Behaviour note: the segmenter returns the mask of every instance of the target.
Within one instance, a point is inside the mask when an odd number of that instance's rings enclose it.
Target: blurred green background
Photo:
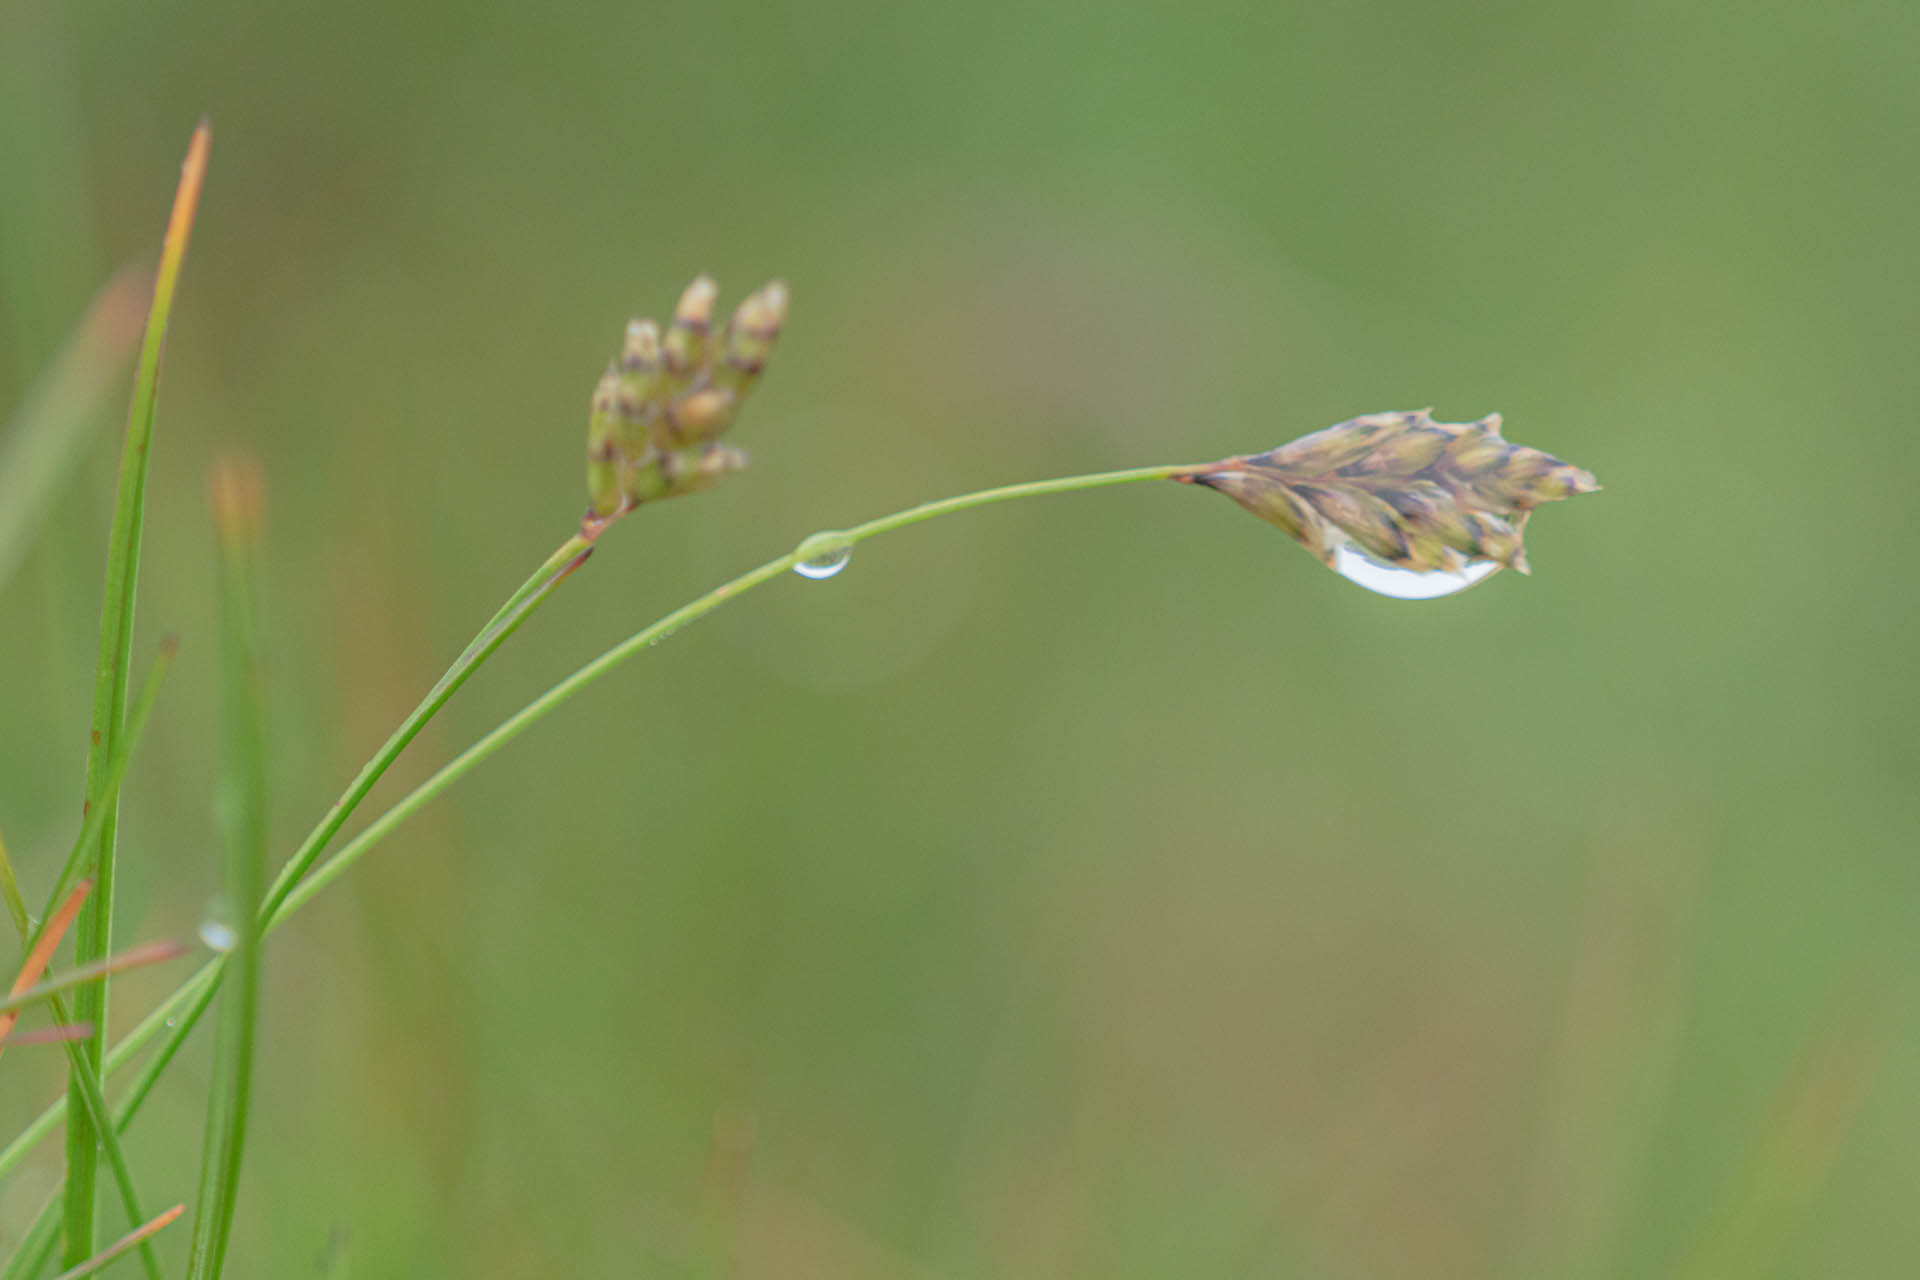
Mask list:
[[[270,955],[266,1041],[231,1274],[244,1276],[1235,1277],[1902,1276],[1920,1267],[1916,895],[1914,532],[1920,9],[1911,4],[597,4],[69,5],[6,0],[0,26],[0,405],[14,405],[114,268],[153,255],[191,125],[213,118],[213,165],[172,334],[153,465],[139,651],[178,631],[185,654],[128,785],[119,937],[189,935],[217,886],[214,557],[201,476],[219,448],[247,444],[268,468],[275,859],[284,855],[453,654],[579,515],[586,396],[630,313],[661,313],[700,269],[733,298],[778,273],[795,297],[788,336],[735,436],[755,465],[714,492],[631,519],[414,746],[377,806],[606,644],[812,531],[990,483],[1253,451],[1359,412],[1430,405],[1453,421],[1500,409],[1511,437],[1591,467],[1608,487],[1534,521],[1534,572],[1425,605],[1369,596],[1220,499],[1166,484],[973,512],[872,543],[831,583],[776,582],[644,656],[450,792],[280,936]],[[120,397],[0,603],[0,823],[28,879],[44,886],[76,825]],[[203,1036],[157,1096],[130,1149],[150,1203],[192,1198],[206,1076]],[[17,1049],[0,1074],[0,1132],[10,1133],[58,1089],[57,1050]],[[13,1240],[57,1173],[57,1142],[0,1191],[0,1247]],[[122,1026],[186,974],[180,965],[117,986]]]

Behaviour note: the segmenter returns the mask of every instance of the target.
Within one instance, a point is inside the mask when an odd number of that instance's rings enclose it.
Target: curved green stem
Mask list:
[[[922,504],[842,530],[813,535],[786,554],[754,568],[677,609],[639,631],[566,677],[469,747],[378,818],[292,890],[264,923],[269,931],[322,890],[401,823],[485,759],[567,701],[638,653],[755,587],[781,576],[826,546],[844,548],[867,539],[944,515],[998,502],[1178,476],[1194,468],[1180,465],[1163,465],[1004,486]]]
[[[269,933],[441,792],[545,716],[638,653],[748,591],[791,571],[825,540],[842,547],[947,514],[1004,501],[1178,477],[1195,469],[1185,465],[1162,465],[1009,485],[929,502],[838,531],[806,538],[793,550],[736,577],[648,625],[569,675],[473,744],[375,820],[317,869],[307,872],[328,841],[390,763],[452,692],[591,550],[591,537],[582,536],[564,545],[501,610],[368,765],[286,865],[263,904],[260,924]],[[105,1066],[113,1072],[163,1031],[166,1036],[116,1113],[117,1126],[125,1127],[210,1003],[226,967],[224,956],[209,961],[115,1046]],[[0,1154],[0,1173],[59,1122],[62,1104],[56,1102]]]
[[[1162,465],[1080,475],[1042,481],[1026,482],[973,492],[926,503],[868,521],[845,531],[851,541],[858,541],[950,513],[1010,500],[1078,491],[1136,482],[1173,478],[1205,468],[1191,465]]]
[[[328,843],[405,748],[471,674],[592,551],[592,542],[583,535],[576,535],[561,545],[512,595],[363,768],[279,872],[268,891],[260,913],[263,922],[273,916]]]

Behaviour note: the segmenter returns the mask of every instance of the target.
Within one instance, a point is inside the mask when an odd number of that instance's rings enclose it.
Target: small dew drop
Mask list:
[[[165,1027],[170,1029],[176,1027],[178,1023],[177,1017],[169,1017],[164,1020]]]
[[[225,953],[233,949],[237,942],[237,936],[234,929],[226,923],[212,919],[202,920],[198,928],[198,935],[203,944],[213,951]]]
[[[1438,570],[1418,571],[1389,564],[1347,542],[1336,548],[1331,566],[1335,572],[1362,587],[1388,597],[1412,600],[1432,599],[1457,593],[1483,580],[1500,567],[1496,562],[1485,560],[1470,561],[1459,571]]]
[[[819,580],[830,578],[841,572],[851,562],[852,542],[843,535],[836,533],[815,534],[803,542],[797,550],[800,558],[794,566],[794,572],[808,579]]]

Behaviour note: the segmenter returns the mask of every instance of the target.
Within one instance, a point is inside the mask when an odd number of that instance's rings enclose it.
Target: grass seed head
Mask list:
[[[1505,441],[1497,413],[1472,423],[1440,423],[1424,410],[1365,415],[1305,436],[1263,454],[1233,458],[1181,475],[1182,480],[1219,490],[1247,510],[1284,530],[1325,563],[1332,564],[1340,547],[1351,544],[1382,562],[1418,572],[1457,571],[1469,560],[1487,560],[1524,573],[1528,571],[1522,536],[1528,513],[1541,504],[1600,488],[1592,474],[1543,452]]]
[[[588,521],[603,523],[643,503],[711,487],[721,476],[745,466],[745,454],[718,445],[764,368],[786,317],[786,285],[774,281],[741,301],[718,342],[712,335],[712,313],[718,290],[711,279],[701,275],[683,291],[665,334],[654,320],[638,318],[628,323],[620,355],[596,388],[588,421]]]

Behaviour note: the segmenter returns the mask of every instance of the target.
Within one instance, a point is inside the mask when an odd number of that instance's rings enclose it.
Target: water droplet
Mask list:
[[[799,545],[796,554],[800,557],[793,570],[804,577],[817,580],[833,577],[844,569],[850,561],[853,543],[844,534],[836,532],[814,534]]]
[[[1496,562],[1485,560],[1470,561],[1459,571],[1438,570],[1418,571],[1388,564],[1348,542],[1336,548],[1331,567],[1345,578],[1367,589],[1392,598],[1415,600],[1436,598],[1456,593],[1483,580],[1500,567]]]
[[[169,1029],[177,1027],[178,1022],[177,1017],[169,1017],[164,1020],[164,1026]]]
[[[216,919],[209,918],[201,922],[198,928],[198,935],[203,944],[212,950],[223,953],[231,950],[237,944],[237,935],[232,926]]]

